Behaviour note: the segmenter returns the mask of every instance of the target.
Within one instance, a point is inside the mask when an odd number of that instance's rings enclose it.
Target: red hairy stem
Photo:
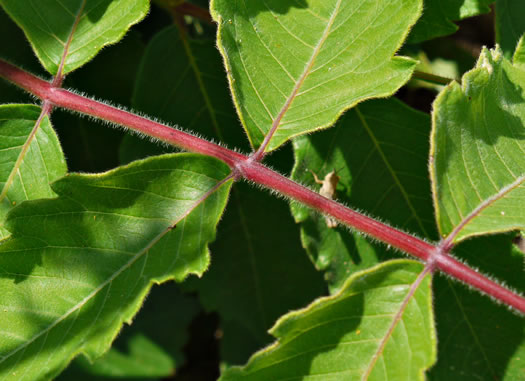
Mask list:
[[[335,218],[345,224],[406,252],[426,262],[431,269],[436,268],[478,289],[525,314],[525,299],[498,284],[451,257],[440,245],[436,246],[380,222],[346,207],[315,192],[269,169],[252,157],[241,154],[182,131],[161,124],[148,119],[90,99],[63,89],[55,88],[51,84],[0,59],[0,76],[32,93],[44,101],[56,106],[76,111],[124,126],[182,148],[188,151],[199,153],[220,159],[232,168],[234,177],[242,177],[278,192]]]
[[[218,158],[233,167],[236,162],[248,159],[245,155],[230,150],[185,132],[167,126],[126,111],[84,97],[64,89],[54,87],[49,83],[18,68],[0,59],[0,76],[17,85],[40,98],[62,108],[73,110],[121,125],[177,146],[186,150]]]

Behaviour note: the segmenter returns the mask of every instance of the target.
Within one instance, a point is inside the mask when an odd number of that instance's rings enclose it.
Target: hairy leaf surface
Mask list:
[[[462,85],[454,83],[444,90],[434,103],[431,161],[431,172],[436,216],[440,232],[444,237],[452,233],[451,240],[458,241],[470,236],[525,228],[525,57],[522,53],[523,45],[517,50],[513,64],[503,57],[501,50],[484,50],[475,68],[464,76]]]
[[[424,114],[413,109],[394,99],[368,101],[347,112],[332,129],[313,135],[301,137],[293,140],[296,160],[292,178],[317,189],[322,186],[314,182],[313,171],[320,179],[335,169],[340,179],[335,197],[339,200],[379,218],[395,226],[428,238],[436,238],[426,160],[429,147],[430,119]],[[345,227],[328,228],[324,217],[298,204],[292,204],[292,210],[297,221],[302,223],[301,234],[303,244],[319,269],[325,270],[327,279],[333,289],[341,286],[349,273],[368,267],[388,255],[382,246],[372,244],[358,234],[349,234]]]
[[[181,280],[191,273],[202,274],[209,262],[207,243],[215,238],[215,227],[226,203],[230,182],[221,182],[229,173],[229,168],[217,160],[192,154],[180,154],[153,158],[131,164],[101,175],[71,175],[55,183],[52,189],[60,196],[56,199],[32,201],[22,204],[10,213],[6,226],[13,235],[0,246],[0,286],[1,304],[0,335],[0,380],[47,379],[57,374],[76,354],[82,352],[92,360],[105,352],[124,322],[129,322],[140,306],[152,283],[172,279]]]
[[[431,297],[431,276],[422,274],[423,265],[412,261],[399,260],[386,263],[365,271],[354,274],[337,294],[317,300],[305,309],[292,312],[282,317],[270,332],[278,339],[276,343],[253,356],[246,366],[227,369],[220,381],[297,379],[308,380],[394,380],[424,380],[424,371],[435,362],[435,336],[433,324]]]
[[[42,65],[53,75],[59,73],[61,62],[63,66],[61,73],[65,74],[76,69],[90,60],[105,46],[119,41],[130,27],[142,19],[148,13],[149,5],[148,0],[70,0],[66,1],[54,0],[0,0],[1,4],[10,16],[24,31]]]
[[[219,46],[226,62],[230,83],[237,109],[252,146],[259,147],[266,137],[271,140],[265,150],[275,149],[292,137],[321,128],[330,126],[344,110],[365,99],[390,95],[408,80],[416,63],[407,58],[393,56],[421,12],[421,0],[362,0],[356,1],[320,0],[284,2],[280,0],[253,1],[237,0],[214,0],[211,4],[212,15],[219,24]]]
[[[41,109],[33,105],[0,105],[0,238],[8,237],[9,233],[4,227],[4,223],[7,213],[16,205],[27,200],[42,198],[49,198],[55,195],[51,188],[50,183],[63,176],[67,170],[64,156],[61,149],[60,144],[47,116],[39,120]]]

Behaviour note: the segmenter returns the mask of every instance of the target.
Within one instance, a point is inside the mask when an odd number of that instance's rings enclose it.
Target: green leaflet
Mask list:
[[[37,56],[46,70],[55,76],[59,71],[59,67],[64,57],[62,74],[66,74],[80,67],[91,59],[105,46],[119,41],[131,26],[141,20],[148,13],[149,5],[148,0],[70,0],[66,1],[54,0],[41,0],[37,1],[23,0],[0,0],[0,3],[13,20],[23,29]]]
[[[449,240],[457,242],[470,236],[525,228],[525,65],[522,45],[517,51],[513,64],[504,58],[500,49],[483,51],[475,68],[464,76],[462,86],[454,82],[443,91],[434,103],[431,161],[432,188],[438,226],[442,237],[450,235]]]
[[[496,42],[500,45],[505,57],[509,59],[511,58],[516,48],[517,43],[521,37],[525,32],[525,2],[521,0],[496,0],[495,15],[495,20]]]
[[[4,228],[4,223],[7,213],[16,205],[27,200],[42,198],[49,198],[55,196],[49,184],[65,174],[67,170],[64,156],[57,137],[51,125],[48,117],[44,117],[42,121],[38,121],[42,109],[33,105],[11,105],[0,105],[0,238],[6,238],[10,233]]]
[[[220,184],[229,174],[229,168],[217,160],[193,154],[175,154],[139,161],[101,175],[71,175],[55,183],[52,189],[60,196],[56,199],[31,201],[22,204],[10,213],[7,226],[13,235],[0,246],[0,287],[1,303],[0,380],[19,380],[23,377],[36,380],[53,378],[77,353],[83,353],[92,360],[106,351],[124,322],[130,322],[140,306],[152,283],[172,279],[181,280],[191,273],[202,274],[209,262],[207,244],[215,238],[215,229],[226,202],[231,181]]]
[[[421,0],[405,0],[401,1],[375,0],[344,1],[340,0],[300,0],[286,3],[281,0],[254,1],[238,0],[212,0],[211,5],[212,16],[219,22],[218,42],[226,64],[231,87],[238,113],[252,145],[257,148],[274,127],[275,132],[269,141],[266,151],[275,149],[292,137],[330,126],[343,111],[365,99],[389,96],[408,80],[416,63],[405,57],[392,57],[421,13]]]
[[[287,314],[278,321],[271,331],[278,341],[266,349],[255,354],[244,367],[233,367],[222,374],[221,381],[258,380],[264,381],[290,379],[334,381],[343,380],[419,380],[424,381],[424,373],[434,362],[436,341],[433,323],[431,292],[431,276],[422,274],[423,265],[414,261],[397,260],[384,263],[373,268],[353,275],[338,293],[332,296],[318,299],[307,308]]]
[[[456,21],[481,14],[490,12],[489,5],[495,0],[424,0],[424,11],[421,19],[417,22],[409,36],[408,42],[415,43],[451,34],[457,31],[458,27],[453,21]]]
[[[394,98],[386,100],[372,100],[357,106],[345,114],[332,129],[294,139],[295,163],[292,178],[317,190],[321,187],[315,182],[311,170],[321,178],[335,169],[340,177],[336,196],[337,200],[377,217],[392,225],[427,238],[436,238],[427,165],[427,158],[429,146],[430,120],[428,116],[409,107]],[[350,273],[367,268],[389,255],[382,245],[375,245],[356,233],[351,233],[343,226],[328,228],[324,217],[294,202],[291,209],[297,222],[301,222],[301,236],[303,244],[318,269],[323,270],[332,291],[340,287]]]

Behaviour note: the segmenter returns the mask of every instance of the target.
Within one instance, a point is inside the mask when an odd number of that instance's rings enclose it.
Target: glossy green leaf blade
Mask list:
[[[415,26],[410,34],[408,41],[411,43],[416,43],[435,38],[451,34],[457,31],[459,27],[452,21],[458,21],[467,18],[490,12],[490,4],[495,0],[424,0],[424,11],[422,16]]]
[[[70,0],[66,1],[50,0],[31,1],[27,0],[1,0],[0,3],[9,15],[24,31],[42,65],[53,75],[57,75],[62,59],[64,64],[61,74],[66,74],[83,65],[91,59],[105,46],[119,41],[131,26],[141,20],[148,13],[149,5],[148,0]]]
[[[430,239],[437,238],[428,178],[427,157],[429,148],[430,118],[425,114],[415,110],[395,99],[368,101],[347,112],[337,123],[335,127],[311,136],[305,136],[294,139],[295,165],[292,178],[317,190],[322,186],[315,183],[312,171],[321,179],[328,173],[335,170],[340,178],[336,195],[337,200],[369,213],[394,226]],[[297,222],[302,222],[301,235],[303,244],[319,270],[324,270],[329,284],[333,290],[341,286],[348,274],[369,267],[388,255],[383,246],[372,244],[359,234],[351,233],[344,227],[329,228],[324,217],[294,202],[292,210]]]
[[[511,59],[517,44],[522,35],[525,33],[525,2],[521,0],[496,0],[495,14],[496,34],[496,41],[500,46],[506,58]]]
[[[219,229],[217,241],[211,246],[214,256],[211,266],[202,279],[194,282],[192,288],[198,290],[203,306],[209,310],[218,311],[223,320],[230,321],[243,326],[256,341],[259,349],[268,344],[272,338],[266,333],[279,317],[291,310],[302,307],[316,298],[327,293],[321,274],[317,273],[300,245],[298,229],[290,215],[287,203],[242,183],[236,185],[232,193],[231,202]],[[279,221],[279,229],[275,229],[275,221]]]
[[[251,2],[240,0],[214,0],[211,4],[212,15],[219,23],[219,46],[225,59],[232,91],[238,112],[253,147],[259,147],[266,136],[270,139],[266,151],[275,149],[292,137],[330,126],[344,110],[365,99],[390,95],[408,80],[416,63],[407,58],[393,56],[421,12],[421,0],[389,1],[362,0],[356,1],[320,0],[285,2],[278,0]]]
[[[431,276],[422,274],[423,265],[405,259],[385,263],[368,270],[353,275],[337,294],[317,300],[305,309],[292,312],[282,317],[272,329],[271,333],[278,339],[276,343],[253,356],[245,367],[233,367],[223,374],[220,381],[298,379],[305,380],[327,380],[424,380],[424,373],[435,361],[435,336],[433,324],[431,293]]]
[[[7,226],[13,235],[0,246],[0,288],[2,318],[0,322],[0,380],[50,379],[81,351],[92,360],[107,350],[124,322],[129,322],[139,308],[152,283],[172,279],[181,280],[191,273],[202,274],[209,264],[207,243],[214,239],[216,226],[226,202],[231,181],[221,182],[229,175],[229,167],[215,159],[192,154],[178,154],[148,159],[99,175],[71,175],[54,184],[53,189],[59,195],[58,199],[30,201],[22,204],[10,213]]]
[[[58,139],[47,117],[39,121],[41,109],[33,105],[0,105],[0,239],[10,235],[3,225],[7,214],[14,206],[26,200],[52,197],[56,194],[52,190],[50,184],[66,173],[67,169],[64,156]]]
[[[429,372],[429,380],[435,381],[460,379],[465,381],[484,380],[499,380],[510,381],[523,379],[525,366],[525,319],[502,305],[498,305],[485,296],[475,292],[449,278],[438,276],[434,283],[435,297],[436,324],[438,328],[438,362]],[[506,286],[522,294],[525,290],[525,270],[523,266],[523,254],[512,242],[514,234],[500,234],[489,236],[477,237],[460,243],[454,250],[455,255],[480,271],[491,274],[497,279],[504,279]]]
[[[450,235],[449,240],[458,241],[470,236],[525,228],[525,66],[518,53],[513,64],[504,58],[500,49],[488,51],[484,49],[475,68],[464,76],[462,85],[455,83],[446,88],[434,102],[431,160],[432,187],[437,221],[442,236]]]

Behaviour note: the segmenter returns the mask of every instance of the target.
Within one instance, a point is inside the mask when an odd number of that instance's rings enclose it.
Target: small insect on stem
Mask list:
[[[314,172],[310,170],[310,171],[314,177],[315,182],[322,185],[319,193],[323,196],[330,199],[334,199],[336,195],[336,188],[340,178],[337,174],[335,170],[334,170],[326,175],[323,180],[320,180]],[[325,216],[325,220],[328,228],[333,228],[337,227],[337,221],[331,217]]]

